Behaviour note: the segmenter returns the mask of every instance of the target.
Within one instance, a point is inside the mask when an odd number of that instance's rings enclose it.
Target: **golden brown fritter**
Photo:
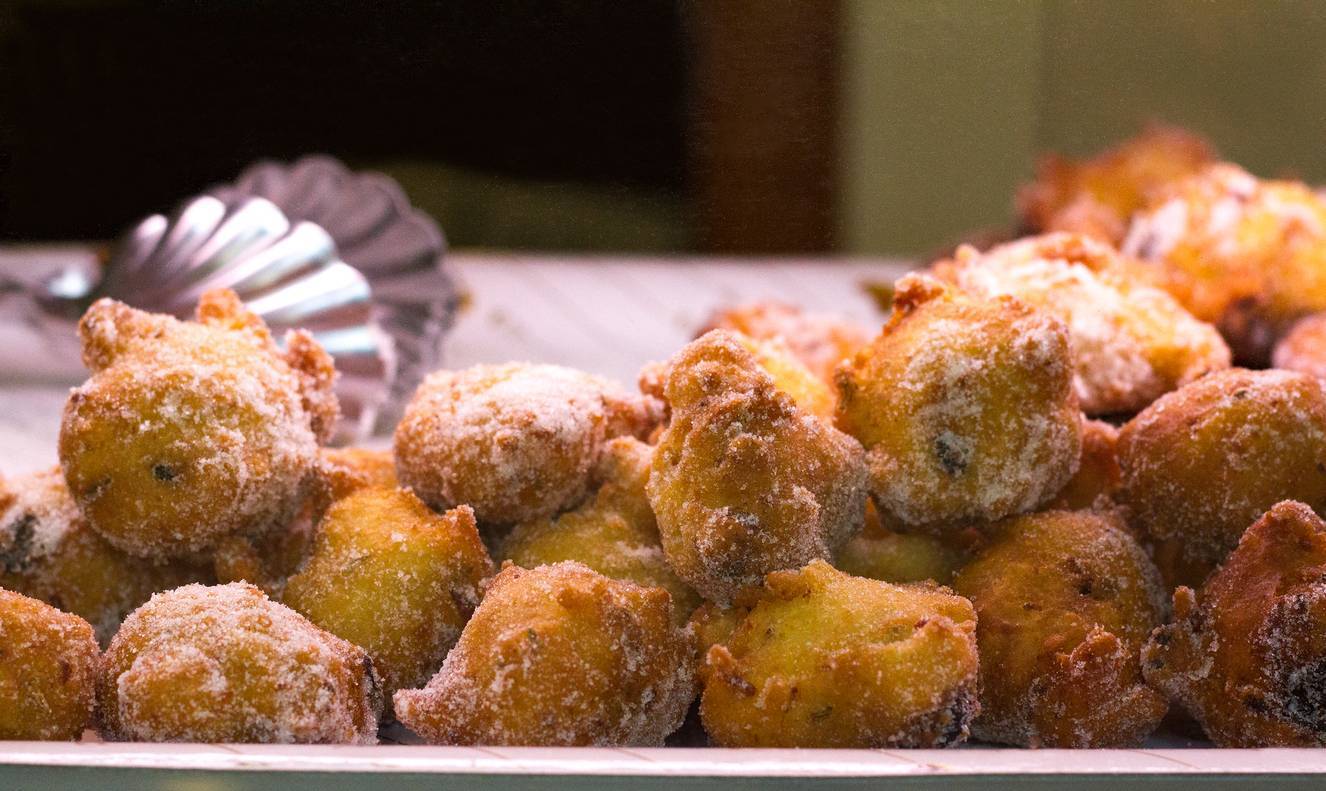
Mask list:
[[[592,471],[607,441],[618,436],[646,437],[662,417],[662,406],[653,398],[627,392],[598,377],[558,366],[515,363],[497,366],[482,365],[459,371],[441,371],[430,375],[418,389],[395,433],[395,454],[399,479],[431,506],[439,510],[470,504],[482,525],[507,525],[551,516],[582,501],[588,492]]]
[[[318,626],[367,650],[381,678],[387,700],[395,690],[423,685],[436,672],[481,598],[481,583],[495,572],[481,539],[471,509],[464,505],[438,516],[406,489],[369,486],[335,502],[317,526],[312,553],[303,569],[287,582],[282,600]]]
[[[1208,141],[1182,128],[1152,124],[1137,136],[1086,160],[1074,161],[1056,154],[1043,155],[1037,162],[1035,181],[1022,187],[1017,193],[1017,208],[1028,231],[1068,231],[1087,234],[1115,244],[1122,240],[1131,214],[1143,207],[1148,197],[1166,186],[1195,172],[1216,159],[1215,151]]]
[[[131,556],[110,545],[87,524],[69,492],[59,467],[13,478],[0,483],[0,586],[38,599],[90,622],[102,646],[109,642],[125,616],[157,592],[193,582],[210,582],[212,575],[207,565],[182,560],[156,561]]]
[[[1138,745],[1158,726],[1168,707],[1164,697],[1143,683],[1138,654],[1150,631],[1163,622],[1166,601],[1159,574],[1147,555],[1113,515],[1088,512],[1051,511],[1008,519],[990,528],[990,542],[955,578],[953,588],[975,605],[981,666],[981,717],[973,724],[972,733],[981,740],[1033,747],[1113,747]]]
[[[1306,317],[1294,324],[1292,328],[1274,347],[1271,364],[1276,368],[1301,372],[1319,378],[1326,378],[1326,313],[1317,313]]]
[[[783,342],[805,366],[825,382],[831,383],[836,366],[869,342],[871,336],[867,329],[838,316],[804,311],[796,306],[774,301],[760,301],[729,307],[715,312],[697,336],[714,329],[730,330],[758,340],[775,340]]]
[[[231,536],[221,541],[211,553],[214,575],[218,583],[247,582],[258,587],[270,596],[279,600],[289,578],[303,566],[312,550],[314,534],[314,524],[311,505],[307,500],[300,512],[288,525],[275,527],[257,537],[243,536]]]
[[[866,446],[870,492],[885,523],[939,531],[1031,510],[1053,497],[1076,472],[1080,459],[1082,418],[1072,387],[1073,368],[1067,331],[1061,322],[1008,296],[982,300],[923,276],[908,276],[899,281],[893,316],[879,337],[838,371],[840,426]]]
[[[92,721],[99,650],[92,627],[83,619],[56,609],[38,600],[0,588],[0,740],[77,740]]]
[[[527,569],[563,561],[577,561],[608,577],[666,589],[671,596],[678,621],[683,624],[700,602],[699,595],[673,572],[663,553],[657,523],[645,490],[654,449],[635,438],[621,437],[609,442],[594,477],[601,482],[595,496],[577,508],[555,518],[527,522],[517,526],[503,541],[497,556]]]
[[[202,295],[196,323],[141,312],[109,299],[96,302],[78,325],[91,378],[72,392],[65,408],[59,443],[61,461],[70,490],[92,528],[117,548],[138,556],[161,558],[179,557],[210,548],[229,535],[254,535],[291,520],[302,500],[317,456],[318,443],[332,432],[337,414],[331,358],[304,332],[289,333],[281,354],[260,319],[246,311],[231,291],[213,291]]]
[[[1077,472],[1051,501],[1046,508],[1073,510],[1092,508],[1102,501],[1108,502],[1122,483],[1122,472],[1118,460],[1117,447],[1119,431],[1114,425],[1098,420],[1088,420],[1083,422],[1081,459]]]
[[[497,576],[439,672],[424,689],[398,691],[394,706],[399,720],[431,743],[544,746],[661,746],[664,738],[679,727],[694,693],[691,635],[674,624],[670,599],[665,590],[607,578],[578,563],[566,562],[526,570],[507,563]]]
[[[1280,502],[1249,527],[1224,565],[1210,576],[1199,592],[1181,586],[1174,594],[1175,621],[1155,631],[1142,653],[1145,677],[1199,721],[1209,738],[1221,747],[1326,746],[1326,524],[1304,503]]]
[[[969,602],[941,588],[922,586],[903,587],[844,574],[819,559],[799,570],[771,573],[762,589],[748,591],[739,604],[749,609],[727,638],[709,649],[700,711],[706,732],[716,745],[730,747],[939,747],[963,741],[979,708],[976,698],[978,665],[975,636],[975,615]]]
[[[1326,508],[1326,385],[1311,376],[1285,371],[1251,371],[1238,369],[1212,374],[1158,400],[1122,428],[1117,447],[1124,482],[1116,496],[1128,508],[1130,523],[1152,547],[1157,563],[1170,586],[1199,584],[1234,548],[1247,525],[1275,503],[1285,499],[1299,500],[1320,511]]]
[[[396,488],[400,485],[396,474],[395,461],[390,451],[359,448],[324,448],[320,452],[314,480],[311,508],[315,523],[331,504],[359,490],[370,487]]]
[[[1233,164],[1213,165],[1165,190],[1135,217],[1123,249],[1127,253],[1154,265],[1165,286],[1197,317],[1217,324],[1240,364],[1257,367],[1268,363],[1274,343],[1301,317],[1326,309],[1326,201],[1299,182],[1259,180]]]
[[[647,489],[658,523],[664,551],[675,572],[705,597],[725,604],[744,585],[758,584],[769,571],[799,567],[814,558],[827,558],[861,528],[864,517],[864,457],[858,442],[796,406],[757,363],[754,355],[731,333],[717,329],[688,344],[671,360],[666,389],[672,420],[658,442]]]
[[[1156,398],[1207,373],[1230,367],[1230,351],[1214,327],[1193,317],[1169,293],[1138,278],[1134,272],[1138,265],[1124,260],[1110,245],[1075,234],[1057,233],[1023,239],[980,254],[970,247],[959,250],[955,260],[937,263],[935,273],[968,292],[987,298],[1009,295],[1055,316],[1067,327],[1074,360],[1074,387],[1083,411],[1092,415],[1138,412]]]
[[[318,628],[294,611],[267,598],[258,588],[241,583],[213,587],[190,585],[156,595],[128,617],[103,657],[97,688],[99,725],[106,739],[135,741],[375,744],[383,697],[371,661],[363,650]]]

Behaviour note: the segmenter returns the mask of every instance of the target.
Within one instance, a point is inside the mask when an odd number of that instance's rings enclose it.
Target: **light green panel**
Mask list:
[[[1030,174],[1036,152],[1088,153],[1135,133],[1148,118],[1184,124],[1210,137],[1226,157],[1266,176],[1292,174],[1316,183],[1326,183],[1326,3],[1319,0],[1024,0],[942,0],[844,0],[843,172],[840,211],[840,245],[849,252],[882,254],[926,252],[970,230],[1009,222],[1013,189]]]
[[[1008,220],[1012,194],[1035,147],[1042,8],[1038,2],[958,0],[844,0],[843,184],[840,202],[840,246],[850,252],[907,253],[928,251],[963,231]]]

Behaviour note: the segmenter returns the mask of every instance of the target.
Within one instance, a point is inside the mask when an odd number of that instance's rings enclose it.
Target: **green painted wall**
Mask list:
[[[863,253],[916,253],[930,250],[972,229],[1009,222],[1013,188],[1030,174],[1035,152],[1051,149],[1078,155],[1131,134],[1150,117],[1185,124],[1211,137],[1225,155],[1262,175],[1294,174],[1315,182],[1326,182],[1326,3],[1319,0],[1099,0],[845,0],[843,158],[840,240],[845,251]]]

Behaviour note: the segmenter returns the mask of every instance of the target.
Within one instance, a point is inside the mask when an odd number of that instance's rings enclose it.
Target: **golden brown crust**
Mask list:
[[[1156,630],[1141,655],[1146,678],[1198,719],[1209,738],[1221,747],[1326,746],[1326,568],[1326,524],[1303,503],[1280,502],[1245,531],[1235,550],[1197,593],[1183,586],[1174,593],[1175,622]]]
[[[1072,388],[1072,363],[1067,332],[1061,322],[1010,297],[980,300],[922,275],[900,279],[893,315],[881,335],[838,372],[840,426],[866,446],[870,492],[885,522],[934,531],[947,531],[1033,509],[1057,493],[1076,471],[1080,458],[1082,418]]]
[[[920,586],[902,587],[848,575],[818,560],[799,570],[770,573],[762,589],[745,594],[733,626],[724,618],[706,632],[720,641],[708,648],[700,715],[713,743],[729,747],[941,747],[964,740],[980,705],[976,702],[977,666],[974,613],[969,602],[941,588]]]
[[[184,560],[156,561],[131,556],[111,546],[88,526],[69,492],[59,468],[13,477],[0,483],[0,586],[38,599],[90,622],[102,646],[108,643],[125,616],[150,598],[153,593],[193,582],[209,583],[213,577],[207,564]]]
[[[934,272],[960,288],[986,298],[1009,295],[1055,316],[1067,326],[1074,362],[1074,387],[1083,411],[1090,415],[1129,414],[1142,409],[1157,397],[1210,372],[1230,367],[1230,351],[1214,327],[1193,317],[1169,293],[1137,276],[1138,263],[1125,259],[1107,244],[1077,234],[1055,233],[1023,239],[980,254],[969,248],[961,249],[954,260],[937,263]]]
[[[667,559],[679,576],[707,598],[726,603],[743,585],[758,584],[769,571],[797,567],[815,558],[827,558],[861,527],[864,516],[864,460],[857,441],[797,407],[757,363],[754,355],[731,333],[717,329],[688,344],[672,359],[666,390],[673,416],[656,449],[648,489]]]
[[[106,299],[93,304],[79,325],[92,378],[69,395],[60,432],[60,459],[69,487],[92,528],[119,549],[138,556],[165,559],[206,551],[231,535],[257,535],[292,519],[307,487],[324,423],[330,420],[334,398],[328,390],[313,398],[312,391],[330,385],[330,378],[312,385],[280,355],[260,320],[243,310],[233,293],[207,293],[199,305],[199,322],[181,322],[169,317],[144,313]],[[311,340],[304,339],[302,357],[325,356]],[[317,402],[312,414],[304,406]]]
[[[977,637],[982,665],[981,716],[972,727],[979,739],[1031,747],[1114,747],[1139,745],[1158,725],[1168,708],[1164,698],[1143,683],[1138,658],[1143,641],[1164,619],[1165,595],[1156,567],[1114,516],[1088,512],[1052,511],[1009,519],[992,527],[988,545],[956,576],[953,589],[971,600],[977,612]]]
[[[0,588],[0,740],[77,740],[92,721],[95,684],[99,651],[92,627],[81,618],[58,610],[40,601]]]
[[[776,341],[785,346],[811,371],[823,381],[831,384],[836,366],[869,342],[870,334],[866,328],[836,316],[804,311],[795,306],[775,301],[760,301],[729,307],[715,311],[697,337],[713,329],[731,330],[760,341]]]
[[[577,563],[564,562],[527,570],[507,563],[497,576],[439,672],[423,689],[398,691],[395,696],[396,715],[406,725],[431,743],[543,746],[661,746],[664,738],[679,727],[694,695],[692,638],[673,622],[670,598],[665,591],[605,577]]]
[[[1273,345],[1300,317],[1326,309],[1326,201],[1299,182],[1260,180],[1234,165],[1224,163],[1210,166],[1162,191],[1135,217],[1123,250],[1154,265],[1167,288],[1198,318],[1218,324],[1238,364],[1259,367],[1268,363]]]
[[[103,657],[97,691],[100,726],[104,737],[120,740],[154,741],[375,744],[383,697],[371,661],[361,649],[318,628],[292,610],[268,599],[258,588],[241,583],[210,587],[191,585],[158,594],[128,617]]]
[[[1031,231],[1068,231],[1090,235],[1115,244],[1122,240],[1131,214],[1142,207],[1149,195],[1215,161],[1215,151],[1208,141],[1184,129],[1152,123],[1137,136],[1087,159],[1076,161],[1054,154],[1043,155],[1037,162],[1035,181],[1020,188],[1017,194],[1017,208],[1025,227]]]
[[[461,371],[439,371],[420,384],[395,433],[395,456],[399,478],[433,508],[443,509],[470,504],[482,525],[506,525],[547,517],[580,503],[588,492],[591,472],[607,441],[618,436],[646,437],[662,417],[662,405],[650,397],[626,392],[597,377],[557,366],[516,363],[498,366],[477,366]]]
[[[495,572],[478,532],[472,510],[465,505],[441,515],[433,513],[415,496],[405,489],[368,487],[334,503],[318,525],[311,555],[301,571],[287,581],[282,600],[316,625],[367,650],[381,678],[387,700],[397,689],[421,686],[438,670],[482,596],[482,583]]]
[[[1286,371],[1251,371],[1238,369],[1212,374],[1158,400],[1122,428],[1117,448],[1124,481],[1116,497],[1128,508],[1130,523],[1153,546],[1158,564],[1170,585],[1198,585],[1234,548],[1247,525],[1278,501],[1293,498],[1317,509],[1326,509],[1326,386],[1310,376]]]
[[[1326,378],[1326,313],[1318,313],[1306,317],[1294,324],[1290,331],[1277,343],[1273,351],[1272,362],[1274,367],[1304,373],[1320,379]]]
[[[1122,471],[1119,464],[1117,450],[1119,430],[1112,424],[1097,420],[1087,420],[1083,422],[1081,459],[1078,470],[1059,493],[1046,505],[1046,509],[1079,510],[1102,506],[1107,507],[1122,482]]]
[[[504,539],[496,556],[525,568],[574,560],[608,577],[666,589],[672,597],[676,618],[683,624],[701,601],[699,595],[675,574],[664,556],[655,516],[645,491],[654,448],[632,437],[619,437],[609,442],[593,476],[599,487],[594,496],[582,505],[555,518],[532,521],[517,526]]]

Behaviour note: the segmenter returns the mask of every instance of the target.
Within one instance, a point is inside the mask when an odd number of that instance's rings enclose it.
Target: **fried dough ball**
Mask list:
[[[373,487],[395,488],[400,485],[396,474],[395,461],[390,451],[359,448],[323,448],[317,465],[313,491],[313,509],[315,523],[332,503],[362,489]]]
[[[866,328],[834,315],[804,311],[798,307],[775,301],[759,301],[722,309],[713,314],[699,335],[714,329],[730,330],[761,341],[781,341],[811,371],[823,381],[832,384],[834,371],[841,361],[850,357],[870,341],[870,333]]]
[[[897,584],[930,581],[948,585],[962,562],[962,553],[937,536],[923,533],[887,533],[879,536],[859,535],[851,539],[838,554],[834,566],[849,574]]]
[[[594,497],[579,507],[555,518],[527,522],[517,526],[503,541],[498,556],[526,569],[564,561],[577,561],[608,577],[666,589],[670,594],[678,621],[683,624],[701,601],[699,595],[676,575],[663,554],[657,523],[645,490],[654,449],[630,436],[609,441],[595,476],[602,483]]]
[[[1169,584],[1197,586],[1234,548],[1247,525],[1277,502],[1293,498],[1319,511],[1326,510],[1326,384],[1308,375],[1278,370],[1254,371],[1238,369],[1212,374],[1158,400],[1122,428],[1117,448],[1124,481],[1116,497],[1128,508],[1133,527],[1151,544],[1157,563]]]
[[[242,582],[218,586],[190,585],[158,594],[128,617],[103,657],[97,686],[99,725],[105,738],[130,741],[375,744],[382,697],[373,664],[363,650],[320,629],[294,611],[267,598],[258,588]]]
[[[222,290],[203,294],[195,323],[143,312],[111,300],[100,300],[87,311],[79,325],[85,363],[93,374],[85,384],[72,391],[65,408],[59,443],[60,458],[70,490],[92,528],[120,550],[144,557],[171,558],[209,549],[229,535],[254,535],[291,520],[302,500],[317,456],[318,442],[329,437],[337,417],[332,360],[306,332],[289,333],[286,352],[280,353],[261,320],[245,310],[233,292]]]
[[[1083,411],[1090,415],[1137,412],[1162,395],[1209,372],[1230,367],[1230,351],[1214,327],[1193,317],[1168,292],[1138,279],[1131,271],[1137,265],[1127,263],[1111,246],[1080,235],[1055,233],[1002,245],[982,254],[967,246],[959,250],[955,260],[938,263],[934,272],[964,290],[985,298],[1010,295],[1059,319],[1067,327],[1074,360],[1074,387]]]
[[[885,523],[938,531],[1031,510],[1053,497],[1076,472],[1080,459],[1082,418],[1072,386],[1073,367],[1068,334],[1061,322],[1008,296],[982,300],[923,276],[907,276],[898,282],[894,314],[879,337],[838,370],[839,424],[866,446],[870,491]]]
[[[287,582],[282,600],[316,625],[367,650],[381,678],[388,701],[394,690],[424,685],[440,666],[481,598],[481,582],[494,574],[492,563],[480,538],[471,509],[463,505],[439,517],[408,490],[370,486],[335,502],[318,525],[313,550],[304,568]]]
[[[815,558],[827,558],[861,528],[864,517],[865,456],[857,441],[797,407],[734,334],[717,329],[688,344],[671,360],[666,389],[672,420],[658,442],[647,487],[667,559],[677,574],[706,598],[725,604],[744,585],[758,584],[769,571],[798,567]]]
[[[1272,357],[1273,367],[1305,373],[1320,379],[1326,378],[1326,313],[1318,313],[1307,317],[1294,324],[1292,328],[1275,346]]]
[[[661,746],[665,737],[680,726],[694,694],[691,635],[674,624],[669,596],[665,590],[607,578],[578,563],[564,562],[528,570],[507,563],[496,577],[438,674],[423,689],[398,691],[394,697],[397,717],[431,743],[545,746]]]
[[[799,570],[770,573],[762,589],[745,592],[747,612],[724,641],[709,648],[700,710],[704,726],[714,744],[727,747],[939,747],[963,741],[980,707],[976,699],[978,663],[975,638],[976,618],[970,603],[944,589],[924,586],[906,587],[850,576],[817,559]]]
[[[1043,155],[1037,162],[1035,182],[1022,187],[1017,193],[1017,207],[1025,227],[1031,231],[1068,231],[1087,234],[1115,244],[1122,240],[1131,214],[1143,207],[1149,195],[1215,161],[1215,151],[1208,141],[1184,129],[1153,123],[1137,136],[1086,160],[1074,161],[1056,154]]]
[[[1273,344],[1301,317],[1326,309],[1326,201],[1299,182],[1259,180],[1233,164],[1214,165],[1170,187],[1134,218],[1123,251],[1155,265],[1167,288],[1200,319],[1217,323],[1234,353],[1235,360],[1244,365],[1263,366],[1269,361]]]
[[[0,588],[0,740],[77,740],[92,721],[99,648],[91,625],[77,616],[66,613],[38,600]]]
[[[1143,683],[1138,652],[1152,629],[1162,623],[1167,604],[1158,571],[1118,518],[1103,513],[1052,511],[1007,519],[990,529],[990,543],[957,575],[952,587],[973,602],[977,615],[976,631],[981,663],[981,715],[971,728],[977,739],[1030,747],[1103,747],[1139,745],[1158,725],[1168,709],[1165,698]]]
[[[215,578],[220,583],[247,582],[258,587],[270,596],[279,599],[289,578],[303,566],[313,548],[314,524],[310,504],[306,505],[290,524],[272,529],[258,537],[231,536],[221,541],[211,553]]]
[[[0,484],[0,586],[21,593],[90,621],[102,646],[109,642],[124,617],[159,591],[194,582],[209,582],[212,574],[205,564],[182,561],[158,562],[131,556],[113,547],[89,527],[70,494],[59,467],[12,478]]]
[[[627,392],[598,377],[558,366],[514,363],[496,366],[482,365],[459,371],[440,371],[429,376],[417,390],[395,433],[395,454],[399,479],[431,506],[442,511],[464,503],[471,506],[481,524],[506,525],[548,517],[581,502],[588,492],[591,472],[607,441],[618,436],[646,437],[662,417],[662,406],[653,398]]]
[[[1221,747],[1326,746],[1326,580],[1326,525],[1306,504],[1281,501],[1244,532],[1235,551],[1197,592],[1182,586],[1174,594],[1175,622],[1156,630],[1142,652],[1145,677],[1199,721],[1209,738]]]
[[[1112,498],[1122,482],[1122,472],[1119,464],[1117,450],[1119,430],[1109,423],[1097,420],[1087,420],[1083,422],[1081,459],[1077,472],[1049,504],[1048,508],[1067,510],[1087,509],[1097,505],[1101,498]]]

